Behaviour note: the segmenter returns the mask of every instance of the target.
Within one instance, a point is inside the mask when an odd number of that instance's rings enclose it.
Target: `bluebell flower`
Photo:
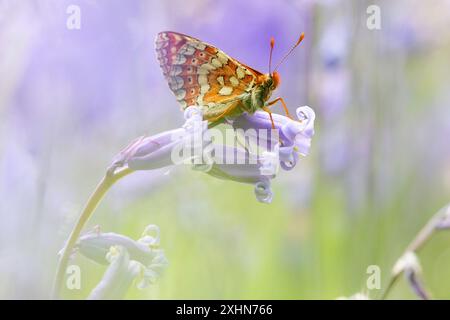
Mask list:
[[[300,157],[308,155],[314,130],[315,113],[312,109],[306,106],[296,109],[297,120],[281,115],[272,114],[275,128],[272,128],[272,122],[268,113],[259,111],[251,115],[244,114],[235,119],[227,119],[228,128],[224,129],[231,131],[232,141],[227,140],[227,132],[217,128],[209,128],[207,121],[203,120],[201,109],[193,106],[186,109],[185,114],[186,123],[180,128],[168,131],[148,137],[141,137],[134,141],[115,157],[111,168],[126,166],[134,170],[148,170],[166,167],[171,165],[188,164],[195,170],[202,171],[217,178],[239,182],[254,184],[256,197],[259,201],[269,203],[272,199],[272,193],[270,189],[270,180],[276,177],[280,166],[287,171],[294,168]]]
[[[137,240],[115,233],[104,233],[97,231],[91,232],[80,237],[76,247],[79,253],[92,260],[101,264],[109,265],[101,281],[92,291],[88,298],[91,299],[114,299],[121,298],[127,291],[134,282],[138,288],[142,289],[155,282],[162,274],[168,263],[163,251],[160,247],[159,227],[150,224],[146,228],[141,238]]]

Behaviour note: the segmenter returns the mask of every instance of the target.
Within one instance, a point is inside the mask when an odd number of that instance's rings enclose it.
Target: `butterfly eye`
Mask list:
[[[275,89],[279,86],[280,82],[280,77],[278,73],[278,72],[274,71],[276,72],[273,72],[272,77],[272,83],[271,87],[273,87],[272,91],[273,90]]]

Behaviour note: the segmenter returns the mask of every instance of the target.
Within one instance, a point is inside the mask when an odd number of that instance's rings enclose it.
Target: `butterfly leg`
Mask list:
[[[269,115],[272,125],[272,129],[276,129],[275,128],[274,120],[273,119],[271,110],[266,106],[267,107],[262,107],[262,110],[266,111]],[[280,146],[283,146],[283,143],[280,137],[279,140]]]
[[[262,107],[262,110],[266,111],[269,115],[271,121],[272,127],[272,129],[276,129],[275,128],[274,120],[273,119],[271,110],[267,107]]]
[[[277,103],[277,102],[281,102],[281,103],[286,114],[290,119],[294,119],[290,114],[285,102],[283,98],[279,97],[270,102],[268,102],[267,107],[269,107]]]

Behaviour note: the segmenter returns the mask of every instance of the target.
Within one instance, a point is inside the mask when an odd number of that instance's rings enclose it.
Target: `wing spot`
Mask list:
[[[232,87],[224,86],[218,91],[219,95],[231,95],[231,94],[233,90],[233,88]]]
[[[201,94],[203,94],[207,93],[210,89],[210,85],[208,84],[202,84],[200,90]]]
[[[233,87],[235,87],[239,85],[239,81],[236,77],[232,76],[233,77],[230,77],[229,81]]]
[[[216,68],[218,68],[222,67],[222,63],[217,59],[215,58],[211,61],[212,65]]]
[[[176,54],[173,64],[182,64],[186,63],[186,57],[184,55],[178,54],[177,56]]]
[[[208,84],[207,76],[204,74],[200,74],[198,78],[198,81],[201,86],[205,85],[209,85]]]
[[[238,77],[238,79],[243,79],[245,76],[245,74],[243,70],[241,70],[243,69],[239,67],[236,69],[236,73]]]
[[[184,84],[184,82],[182,78],[178,76],[174,76],[176,77],[169,77],[169,84],[172,90],[177,90],[182,88]]]
[[[218,78],[217,76],[217,82],[222,86],[224,86],[225,85],[223,76],[219,76]]]
[[[185,44],[180,50],[180,54],[191,55],[193,55],[195,52],[195,48],[187,44]]]
[[[171,76],[177,76],[182,72],[182,68],[180,66],[176,65],[174,65],[170,70],[169,68],[168,74]]]
[[[222,64],[227,64],[228,60],[227,56],[223,53],[222,52],[218,52],[217,56],[219,60]]]
[[[208,72],[216,69],[216,67],[211,63],[205,63],[201,65],[198,70],[198,73],[202,73],[206,74],[210,73]]]
[[[197,103],[200,105],[203,105],[203,98],[204,94],[200,94],[197,99]]]
[[[198,42],[194,44],[194,47],[197,49],[201,50],[205,50],[206,46],[205,44]]]

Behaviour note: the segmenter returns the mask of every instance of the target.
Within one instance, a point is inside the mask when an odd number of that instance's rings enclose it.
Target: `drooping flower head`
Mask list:
[[[214,177],[238,182],[255,184],[255,196],[259,201],[269,203],[272,199],[272,192],[270,188],[270,180],[276,177],[280,166],[285,170],[290,170],[294,168],[300,157],[308,155],[314,130],[315,115],[313,110],[306,106],[296,109],[297,120],[281,115],[272,114],[275,128],[272,127],[272,122],[267,112],[258,111],[251,115],[244,114],[237,118],[227,120],[228,128],[208,128],[208,122],[203,120],[201,108],[193,106],[185,110],[185,124],[180,128],[164,132],[153,136],[138,138],[117,155],[111,167],[118,167],[126,165],[133,170],[149,170],[173,165],[188,164],[195,170],[202,171]]]

